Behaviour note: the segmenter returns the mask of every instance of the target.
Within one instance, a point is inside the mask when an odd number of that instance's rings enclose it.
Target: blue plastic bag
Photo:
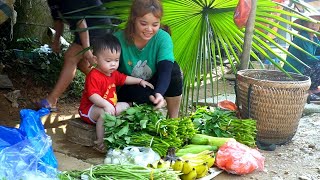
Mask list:
[[[51,112],[47,109],[43,108],[38,111],[36,111],[28,109],[24,109],[20,111],[20,115],[21,121],[19,129],[24,132],[25,132],[27,137],[30,139],[39,135],[40,134],[44,136],[47,136],[45,132],[43,124],[42,125],[41,117]],[[53,152],[53,150],[51,146],[50,146],[46,153],[41,159],[43,162],[55,168],[59,167],[58,166],[57,161]],[[40,147],[44,146],[44,144],[42,144],[47,142],[40,142],[38,143],[33,143],[34,147],[37,149]]]
[[[24,109],[20,111],[21,122],[19,129],[2,126],[0,126],[0,179],[4,178],[8,180],[24,179],[57,179],[58,170],[57,169],[58,164],[52,148],[52,139],[45,133],[43,125],[40,117],[50,113],[48,109],[42,109],[38,111]]]
[[[13,145],[19,142],[24,140],[26,136],[24,132],[23,132],[19,129],[10,127],[2,126],[0,126],[0,151],[6,147],[12,146]]]

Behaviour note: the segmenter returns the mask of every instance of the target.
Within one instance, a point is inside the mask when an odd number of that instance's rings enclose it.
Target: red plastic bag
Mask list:
[[[217,103],[219,104],[217,104],[219,108],[226,110],[235,111],[237,111],[237,107],[236,104],[228,100],[224,100],[219,102]]]
[[[251,8],[251,0],[239,0],[238,4],[235,10],[234,17],[234,21],[238,28],[242,28],[245,27],[250,14]]]
[[[216,155],[216,166],[230,173],[240,175],[248,174],[256,170],[263,171],[264,167],[264,161],[265,159],[258,150],[250,148],[249,147],[234,140],[230,140],[220,147]]]

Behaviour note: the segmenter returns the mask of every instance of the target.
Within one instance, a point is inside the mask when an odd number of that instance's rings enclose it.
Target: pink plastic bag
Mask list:
[[[249,147],[234,140],[231,140],[226,143],[220,147],[216,155],[216,163],[217,167],[226,171],[233,174],[242,175],[251,173],[256,170],[263,171],[264,167],[264,161],[265,159],[258,150],[250,148]]]
[[[234,21],[238,28],[242,28],[245,27],[250,14],[251,8],[251,0],[239,0],[239,1],[235,10],[234,15]]]

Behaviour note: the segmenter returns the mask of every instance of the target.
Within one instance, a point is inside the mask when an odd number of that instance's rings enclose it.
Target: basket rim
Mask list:
[[[287,76],[284,72],[275,70],[257,69],[246,69],[244,70],[239,70],[237,73],[237,80],[261,86],[275,87],[282,88],[296,88],[300,87],[301,88],[305,88],[309,89],[310,85],[311,85],[311,81],[310,77],[303,75],[295,73],[288,72],[293,78],[297,78],[296,80],[276,81],[274,80],[260,79],[248,76],[249,73],[263,73],[267,72],[267,73],[283,75]],[[306,79],[304,80],[298,80],[300,79]]]

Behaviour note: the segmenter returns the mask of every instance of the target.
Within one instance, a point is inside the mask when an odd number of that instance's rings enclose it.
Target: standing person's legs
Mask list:
[[[64,58],[64,64],[62,69],[58,80],[56,83],[54,88],[46,98],[49,104],[49,107],[55,107],[58,100],[58,99],[67,88],[70,84],[75,76],[76,70],[78,66],[80,70],[86,74],[92,69],[89,68],[90,64],[86,61],[81,61],[82,57],[82,55],[76,55],[82,50],[83,50],[82,46],[79,45],[75,43],[73,43],[68,49],[65,53]]]

